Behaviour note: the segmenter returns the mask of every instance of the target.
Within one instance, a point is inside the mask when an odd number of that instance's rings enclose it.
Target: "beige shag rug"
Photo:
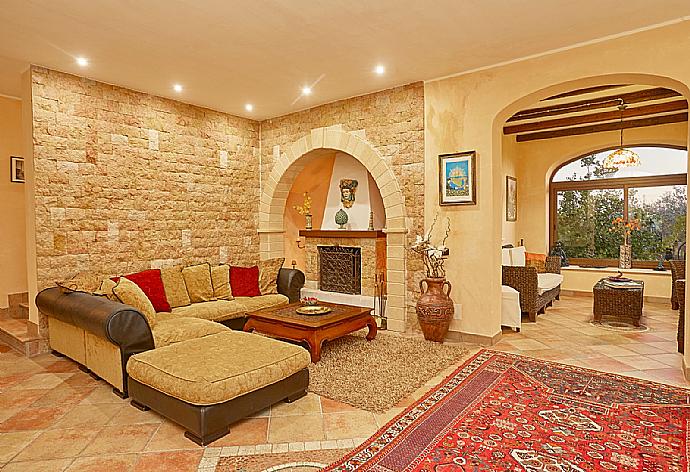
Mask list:
[[[372,412],[380,413],[388,410],[452,364],[456,364],[469,353],[462,345],[433,343],[420,338],[410,338],[383,332],[379,332],[376,338],[370,342],[365,339],[365,332],[358,332],[324,344],[322,351],[322,358],[318,363],[309,365],[310,379],[309,391]]]

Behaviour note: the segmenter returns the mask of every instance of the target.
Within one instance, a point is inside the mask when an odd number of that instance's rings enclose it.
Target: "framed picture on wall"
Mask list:
[[[10,158],[10,178],[11,182],[21,183],[25,183],[25,176],[24,159],[20,157],[12,156]]]
[[[476,205],[476,152],[474,151],[456,153],[439,155],[439,201],[440,205]]]
[[[506,176],[506,221],[513,222],[517,220],[517,178],[510,176]]]

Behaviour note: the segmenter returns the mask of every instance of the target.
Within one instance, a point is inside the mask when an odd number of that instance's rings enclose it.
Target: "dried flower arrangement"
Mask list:
[[[429,278],[438,278],[445,277],[445,273],[444,264],[449,254],[449,250],[445,245],[450,232],[450,219],[447,217],[447,225],[444,237],[438,246],[431,243],[431,236],[438,219],[437,213],[429,230],[424,236],[417,235],[415,242],[410,247],[411,250],[421,255],[426,268],[426,276]]]

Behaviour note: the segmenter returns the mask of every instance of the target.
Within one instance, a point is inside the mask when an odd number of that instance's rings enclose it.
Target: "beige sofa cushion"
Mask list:
[[[261,295],[274,294],[278,294],[277,283],[278,274],[286,258],[272,258],[274,259],[263,260],[258,263],[259,271],[259,287]]]
[[[133,307],[144,315],[150,327],[153,328],[156,322],[156,312],[151,302],[139,286],[133,282],[124,277],[120,277],[119,281],[112,291],[122,303]]]
[[[245,310],[245,306],[234,300],[218,300],[200,303],[194,303],[188,306],[175,308],[172,311],[172,316],[168,315],[162,315],[166,319],[183,317],[200,318],[215,321],[220,321],[237,318],[244,316]]]
[[[229,331],[187,341],[148,351],[132,356],[127,365],[127,371],[132,378],[163,393],[195,405],[210,405],[224,402],[280,381],[307,367],[310,363],[310,355],[304,348],[258,335],[236,331]]]
[[[155,327],[152,330],[155,347],[158,348],[191,339],[195,339],[229,330],[230,329],[220,323],[198,318],[183,318],[173,319],[157,319]]]
[[[230,267],[226,264],[215,266],[211,266],[211,275],[214,297],[220,300],[232,300],[233,298],[231,290],[229,272],[230,274]]]
[[[205,263],[183,268],[182,273],[191,302],[195,303],[211,301],[214,297],[211,276],[210,264]]]
[[[289,303],[289,298],[281,294],[272,294],[270,295],[264,295],[253,297],[236,297],[235,301],[243,305],[246,312],[251,312],[266,308],[285,305]]]
[[[181,266],[175,266],[161,269],[161,277],[165,292],[166,297],[172,309],[173,308],[190,305],[191,301],[188,294],[184,278],[182,275],[182,270]]]

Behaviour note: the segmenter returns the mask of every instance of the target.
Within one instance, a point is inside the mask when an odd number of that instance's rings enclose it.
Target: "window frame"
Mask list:
[[[553,179],[561,168],[571,163],[596,153],[611,151],[616,148],[609,147],[599,150],[591,151],[569,160],[558,166],[551,174],[549,181],[549,247],[553,247],[556,241],[557,229],[557,192],[571,190],[577,191],[603,189],[623,189],[624,219],[628,217],[629,196],[628,192],[630,188],[682,185],[688,186],[687,173],[669,174],[654,176],[594,179],[595,180],[565,181],[554,182]],[[618,259],[592,258],[568,258],[572,263],[584,267],[618,267]],[[659,261],[632,260],[632,268],[655,268]],[[683,146],[652,144],[638,144],[628,147],[649,147],[668,148],[680,150],[687,152],[687,148]],[[668,269],[668,262],[664,264]]]

